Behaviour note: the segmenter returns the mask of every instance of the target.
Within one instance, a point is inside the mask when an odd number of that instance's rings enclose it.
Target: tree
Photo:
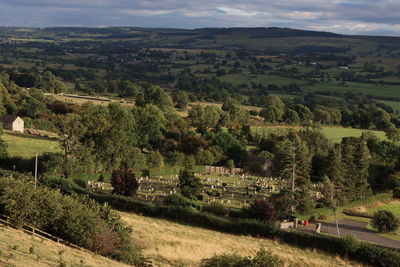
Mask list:
[[[220,123],[222,116],[224,112],[219,108],[214,106],[206,106],[206,107],[199,105],[194,105],[189,111],[189,117],[191,120],[191,124],[195,127],[196,127],[197,132],[203,135],[207,132],[207,129],[211,128],[213,129],[217,127]]]
[[[121,170],[117,171],[113,171],[112,174],[111,180],[111,184],[113,187],[113,193],[122,195],[127,196],[131,196],[136,193],[137,190],[139,186],[134,174],[132,172],[125,170]]]
[[[397,230],[399,226],[399,221],[391,211],[380,210],[376,212],[375,212],[371,221],[372,226],[380,232],[384,233],[389,232],[393,232]]]
[[[200,194],[202,187],[202,185],[200,179],[194,175],[194,173],[191,168],[185,167],[187,168],[182,169],[179,174],[179,181],[178,186],[180,189],[183,196],[189,199],[196,199],[196,197]]]
[[[309,108],[301,104],[297,104],[293,106],[293,110],[295,110],[298,114],[302,123],[308,123],[313,120],[314,116],[312,112],[311,112]]]
[[[151,148],[153,144],[163,136],[162,131],[165,127],[165,118],[163,113],[157,106],[150,104],[143,107],[135,107],[132,112],[133,112],[135,123],[137,126],[135,129],[138,140],[138,146],[142,149],[147,148]]]
[[[393,198],[400,199],[400,187],[397,187],[393,189]]]
[[[148,86],[144,88],[143,92],[139,94],[136,100],[136,105],[142,107],[142,106],[146,106],[147,104],[151,104],[159,107],[171,105],[171,101],[169,97],[161,87],[157,86]]]
[[[189,97],[187,93],[188,92],[183,91],[179,91],[179,92],[173,95],[173,98],[176,108],[181,109],[185,109],[189,103]]]
[[[277,214],[277,218],[281,220],[284,220],[289,218],[293,216],[292,207],[296,207],[298,204],[294,194],[291,190],[285,189],[283,189],[278,193],[271,196],[271,202]]]
[[[248,122],[249,117],[249,113],[242,107],[238,101],[232,98],[228,98],[223,104],[221,108],[221,109],[229,114],[230,121],[242,125]]]
[[[291,109],[287,109],[283,117],[284,122],[288,124],[299,124],[300,122],[300,118],[297,112]]]
[[[368,172],[370,154],[364,140],[360,138],[352,137],[344,137],[341,144],[341,148],[343,177],[347,177],[344,181],[344,186],[346,190],[345,194],[348,201],[352,201],[364,198],[371,194],[371,189],[368,180],[369,173]]]
[[[331,203],[333,208],[343,205],[347,202],[346,191],[346,184],[343,175],[341,153],[340,145],[336,145],[333,149],[331,149],[328,155],[327,160],[328,165],[326,170],[326,174],[327,178],[332,185],[333,189],[333,198],[334,202]]]
[[[164,166],[164,160],[162,156],[159,151],[150,151],[147,157],[147,165],[149,168],[153,168],[162,167]]]
[[[285,105],[279,97],[275,96],[267,96],[265,99],[265,103],[263,103],[264,108],[260,111],[260,116],[262,116],[266,121],[271,122],[276,122],[282,120],[283,117],[285,113]]]
[[[278,146],[278,151],[275,160],[275,165],[280,176],[290,182],[290,188],[294,195],[294,198],[297,202],[297,206],[292,208],[292,213],[296,209],[300,212],[304,213],[310,209],[312,204],[310,193],[311,184],[310,179],[311,159],[310,154],[306,146],[301,141],[297,133],[295,132],[290,132],[287,136]]]
[[[63,171],[65,176],[68,177],[73,174],[84,170],[87,171],[91,170],[93,166],[91,166],[92,162],[92,154],[91,156],[92,148],[91,143],[85,143],[82,139],[85,133],[86,129],[81,121],[81,117],[77,114],[73,113],[68,114],[63,116],[59,116],[56,121],[56,130],[58,134],[61,147],[63,150],[64,154]]]

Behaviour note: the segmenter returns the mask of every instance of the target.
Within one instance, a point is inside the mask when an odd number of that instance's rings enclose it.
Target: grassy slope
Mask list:
[[[1,138],[7,143],[8,147],[8,152],[10,156],[19,156],[25,158],[29,158],[34,157],[36,152],[40,154],[46,152],[55,152],[60,151],[58,142],[54,140],[49,139],[25,134],[5,131]]]
[[[70,248],[66,246],[30,235],[18,230],[7,228],[0,226],[0,266],[33,266],[37,267],[46,266],[113,266],[129,266],[127,265],[113,261],[107,258],[97,255]]]
[[[241,255],[254,255],[259,248],[264,248],[283,258],[289,266],[305,266],[362,266],[358,264],[344,260],[336,256],[323,253],[319,253],[280,244],[274,240],[252,238],[252,237],[230,235],[195,227],[186,226],[164,220],[145,217],[129,213],[120,213],[124,221],[133,226],[134,230],[134,237],[138,239],[139,243],[144,249],[144,254],[151,259],[155,266],[197,266],[202,258],[210,257],[216,254],[236,252]]]

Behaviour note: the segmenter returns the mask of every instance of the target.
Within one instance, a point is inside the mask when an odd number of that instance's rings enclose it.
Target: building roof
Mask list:
[[[0,122],[3,123],[8,123],[6,124],[14,122],[18,117],[19,116],[13,115],[1,115],[0,118]]]

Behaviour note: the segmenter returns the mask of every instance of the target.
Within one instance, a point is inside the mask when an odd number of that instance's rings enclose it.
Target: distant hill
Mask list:
[[[223,35],[250,35],[251,38],[272,38],[295,37],[339,37],[343,36],[338,34],[327,32],[313,31],[285,28],[271,27],[267,28],[261,27],[256,28],[206,28],[195,30],[197,31],[206,33],[210,34]]]
[[[241,49],[260,50],[270,53],[354,53],[370,53],[374,51],[398,51],[400,42],[400,37],[349,35],[338,34],[329,32],[273,27],[260,27],[210,28],[188,29],[130,27],[107,27],[103,28],[75,27],[24,28],[14,27],[0,27],[0,37],[11,38],[20,38],[32,40],[63,41],[86,41],[90,40],[98,42],[120,41],[129,42],[136,46],[144,48],[149,47],[196,49],[236,50]]]

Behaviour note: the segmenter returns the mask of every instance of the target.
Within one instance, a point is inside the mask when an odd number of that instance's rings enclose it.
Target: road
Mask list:
[[[374,231],[367,229],[367,222],[363,222],[346,219],[340,219],[339,222],[340,236],[346,236],[352,234],[361,240],[369,242],[378,244],[382,246],[393,248],[400,249],[400,241],[397,241],[390,239],[377,235]],[[336,222],[322,222],[321,232],[330,234],[337,235]],[[309,231],[315,231],[315,225],[310,226],[299,226],[299,229]]]

